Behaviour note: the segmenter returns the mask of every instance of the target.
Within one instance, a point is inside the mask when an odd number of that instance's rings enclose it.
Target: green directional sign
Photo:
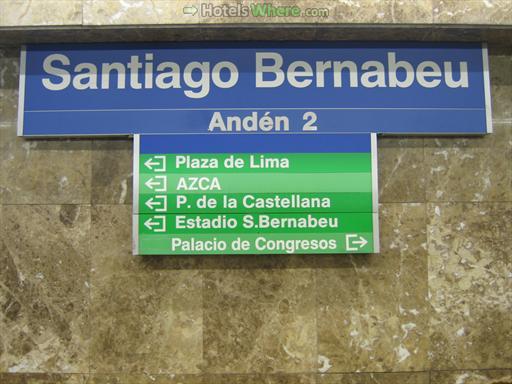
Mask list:
[[[158,254],[268,254],[316,253],[373,253],[379,250],[377,203],[376,137],[370,134],[288,135],[163,135],[135,136],[134,169],[134,253],[143,255]]]

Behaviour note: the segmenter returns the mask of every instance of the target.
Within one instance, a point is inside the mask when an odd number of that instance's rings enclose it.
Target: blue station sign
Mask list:
[[[483,134],[492,132],[487,48],[483,45],[473,43],[321,42],[247,42],[233,43],[202,43],[130,44],[67,44],[27,45],[21,54],[21,66],[18,132],[20,136],[80,136],[95,135],[245,133],[316,133],[371,132],[393,134]]]

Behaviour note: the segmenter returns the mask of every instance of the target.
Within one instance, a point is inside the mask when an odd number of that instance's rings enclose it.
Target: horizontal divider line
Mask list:
[[[223,107],[221,108],[135,108],[113,109],[91,109],[41,110],[25,110],[26,113],[55,113],[78,112],[142,112],[165,111],[241,111],[264,110],[346,110],[416,110],[437,111],[441,110],[470,111],[485,111],[485,108],[470,108],[430,107],[356,107],[282,107],[271,107],[267,108],[263,107],[245,107],[241,108],[239,107],[229,108]]]
[[[326,212],[308,211],[306,212],[244,212],[240,213],[226,212],[200,213],[190,212],[190,214],[203,214],[216,215],[221,214],[240,215],[255,214],[253,215],[277,214],[282,215],[290,213],[297,214],[365,214],[378,213],[373,211],[356,211],[354,212],[350,211],[344,212],[346,211],[332,211]],[[134,215],[173,215],[186,214],[184,213],[178,213],[156,212],[148,212],[150,213],[142,212],[134,213]]]

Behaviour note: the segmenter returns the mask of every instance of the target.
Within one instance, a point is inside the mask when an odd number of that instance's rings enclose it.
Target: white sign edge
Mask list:
[[[482,43],[483,76],[484,76],[483,82],[484,82],[485,109],[486,113],[486,128],[487,134],[493,133],[492,112],[492,106],[490,84],[490,76],[489,65],[488,50],[487,43]]]
[[[378,158],[377,133],[371,133],[371,154],[372,176],[372,207],[373,215],[372,219],[373,229],[373,253],[380,253],[380,245],[379,222],[379,216],[378,212],[379,208],[378,197],[379,190],[378,185]]]
[[[132,255],[139,255],[139,198],[139,172],[140,150],[140,135],[136,133],[133,137],[133,196],[132,229]]]
[[[19,85],[18,108],[17,132],[17,136],[23,136],[24,112],[25,93],[26,73],[26,46],[22,45],[20,53],[20,66]]]

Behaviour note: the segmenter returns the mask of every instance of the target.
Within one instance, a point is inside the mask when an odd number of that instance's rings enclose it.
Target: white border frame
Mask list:
[[[132,227],[132,255],[139,255],[139,173],[140,151],[140,135],[136,133],[133,137],[133,192]]]
[[[437,133],[427,132],[378,132],[379,135],[388,136],[423,136],[427,137],[431,136],[435,137],[452,136],[463,136],[468,137],[489,134],[493,132],[492,115],[492,110],[489,67],[488,50],[487,43],[481,42],[482,60],[482,66],[484,90],[485,102],[486,126],[486,132],[479,132],[475,133],[469,132],[441,132]],[[22,45],[20,53],[20,72],[19,87],[18,112],[17,135],[29,138],[52,138],[56,137],[69,138],[120,137],[130,137],[136,133],[125,133],[83,134],[66,134],[38,135],[24,135],[23,125],[24,121],[25,86],[26,76],[26,59],[27,55],[26,46]],[[211,108],[211,110],[236,109],[252,110],[257,109],[271,110],[277,108]],[[181,132],[179,133],[164,133],[167,134],[193,134],[191,133]],[[325,132],[328,133],[353,133],[351,132]],[[309,108],[285,108],[288,109],[301,109],[306,110]],[[144,135],[151,134],[162,134],[155,132],[153,133],[143,133]],[[365,133],[363,132],[353,132],[356,133]]]
[[[489,65],[488,50],[487,43],[482,43],[483,76],[485,101],[486,120],[486,124],[487,134],[493,133],[492,112],[492,106],[490,84],[490,76]]]
[[[372,176],[372,208],[373,213],[372,217],[373,231],[373,253],[380,253],[380,244],[379,221],[379,209],[378,196],[379,192],[378,183],[378,158],[377,133],[371,133],[371,154]]]
[[[17,132],[17,136],[23,136],[24,111],[25,95],[26,71],[26,46],[22,45],[20,53],[20,65],[19,86],[18,109]]]

